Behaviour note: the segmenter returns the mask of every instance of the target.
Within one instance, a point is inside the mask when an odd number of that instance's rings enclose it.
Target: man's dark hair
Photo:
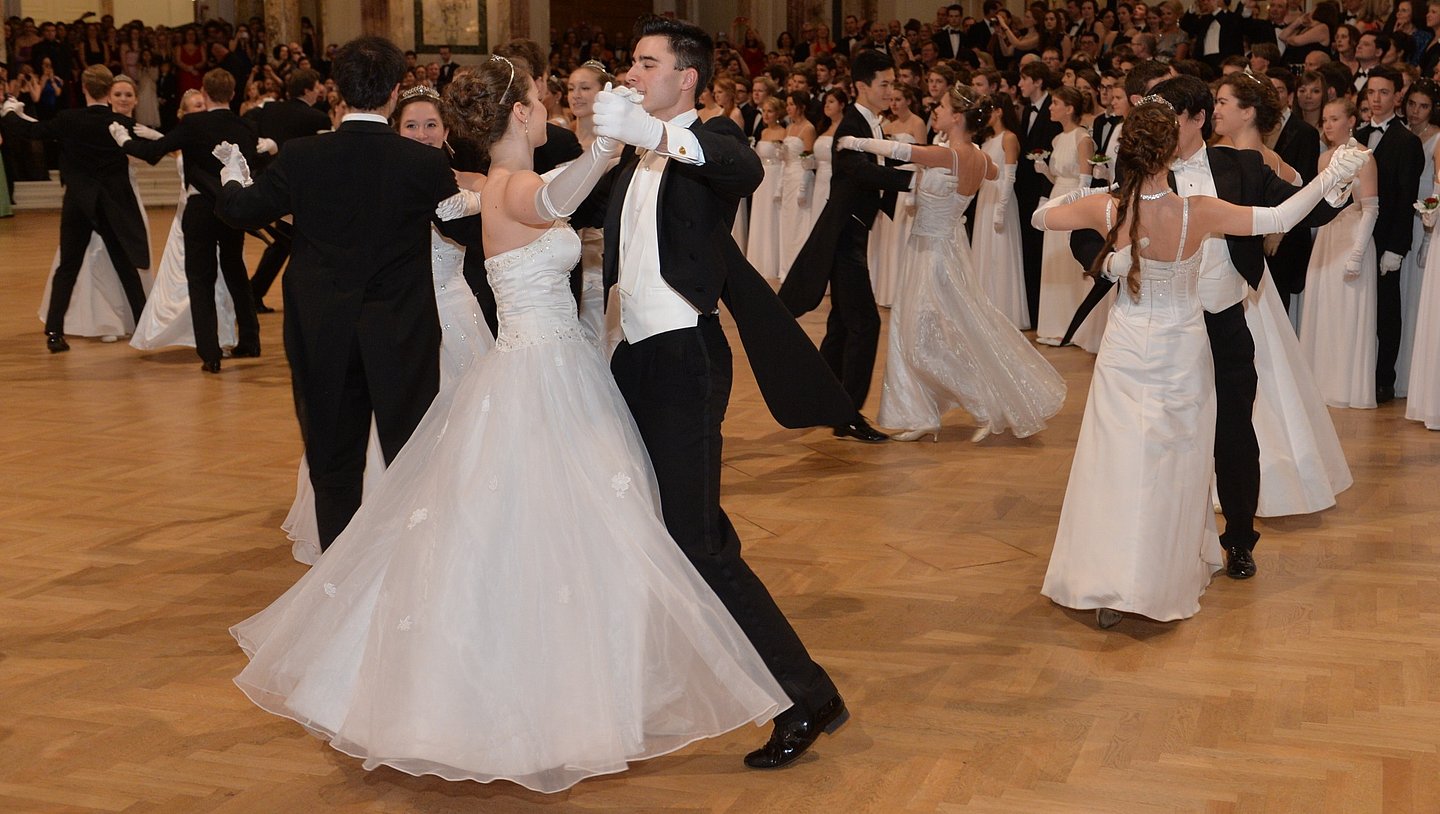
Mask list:
[[[1208,83],[1216,79],[1216,72],[1209,63],[1199,60],[1188,59],[1184,60],[1173,60],[1170,65],[1178,75],[1187,75],[1196,77]]]
[[[886,70],[894,70],[894,60],[883,52],[871,49],[866,49],[858,52],[854,57],[851,64],[851,79],[857,83],[872,84],[877,74]]]
[[[1272,66],[1266,70],[1265,74],[1267,78],[1278,81],[1286,88],[1286,92],[1293,95],[1297,86],[1297,76],[1290,70],[1284,67]]]
[[[982,12],[983,16],[988,17],[999,10],[1004,7],[1004,3],[999,0],[985,0],[982,7],[983,11]]]
[[[824,66],[833,73],[836,67],[836,62],[834,58],[830,53],[818,55],[814,60],[815,66]]]
[[[289,99],[298,99],[320,82],[320,77],[317,72],[307,69],[295,69],[286,80],[286,91]]]
[[[807,91],[815,86],[815,78],[811,73],[803,68],[792,68],[789,72],[789,77],[798,76],[803,77],[806,83],[806,87]]]
[[[332,77],[342,98],[352,110],[374,110],[384,107],[406,72],[405,56],[399,47],[385,37],[365,36],[347,42],[337,51],[332,69]]]
[[[1196,77],[1183,75],[1163,81],[1153,88],[1152,92],[1167,100],[1176,113],[1192,116],[1204,112],[1205,118],[1202,134],[1207,140],[1209,138],[1214,105],[1214,99],[1208,84]]]
[[[899,64],[899,69],[908,70],[914,75],[923,77],[926,73],[926,69],[923,63],[917,60],[909,60]]]
[[[1393,44],[1391,37],[1383,32],[1375,31],[1368,31],[1361,34],[1361,38],[1368,36],[1373,37],[1378,54],[1377,59],[1381,58],[1386,53],[1389,51]]]
[[[539,45],[533,40],[522,38],[517,38],[509,41],[494,50],[495,55],[505,57],[513,60],[518,59],[523,60],[529,70],[532,79],[537,80],[537,89],[541,89],[542,83],[538,81],[545,73],[549,63]]]
[[[1154,59],[1143,61],[1134,65],[1125,80],[1125,88],[1127,95],[1146,95],[1148,86],[1156,80],[1170,76],[1172,66]]]
[[[1021,67],[1020,76],[1029,78],[1040,83],[1043,90],[1048,91],[1053,90],[1061,84],[1061,77],[1051,70],[1048,65],[1039,60],[1035,60]]]
[[[1402,77],[1399,71],[1387,65],[1379,65],[1371,69],[1366,82],[1365,89],[1368,89],[1370,82],[1376,79],[1387,80],[1391,82],[1393,91],[1398,94],[1403,86]]]
[[[1333,91],[1335,99],[1343,97],[1354,92],[1354,75],[1342,62],[1332,61],[1318,66],[1316,71],[1322,78],[1326,90]]]
[[[636,41],[644,37],[657,36],[664,37],[675,56],[677,70],[694,69],[697,75],[695,90],[698,97],[699,90],[709,86],[714,70],[714,40],[705,30],[691,23],[657,15],[645,15],[637,21],[634,31]]]

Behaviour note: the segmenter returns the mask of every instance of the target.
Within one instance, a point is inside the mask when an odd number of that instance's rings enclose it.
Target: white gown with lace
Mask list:
[[[1019,438],[1039,432],[1064,403],[1066,383],[1001,311],[992,304],[977,281],[969,246],[956,225],[972,198],[956,192],[956,177],[945,169],[925,169],[916,190],[917,207],[889,321],[888,346],[878,424],[890,428],[909,430],[939,430],[944,413],[961,406],[980,424],[996,434],[1009,429]]]
[[[136,320],[105,245],[98,234],[92,232],[76,281],[65,317],[65,334],[71,336],[101,337],[130,335],[136,328]],[[145,229],[145,243],[150,244],[150,226],[144,203],[140,196],[136,172],[137,159],[132,159],[128,169],[131,184]],[[37,314],[42,323],[46,320],[54,277],[60,258],[58,247],[46,282]],[[148,297],[155,276],[147,269],[138,269],[141,284]]]
[[[383,764],[411,774],[483,781],[505,779],[549,793],[752,722],[765,723],[790,703],[733,619],[666,532],[647,452],[601,353],[579,325],[567,278],[579,257],[579,240],[570,228],[556,226],[529,244],[486,260],[501,323],[496,347],[437,398],[384,478],[325,556],[269,608],[231,629],[251,661],[235,681],[263,709],[294,720],[370,769]]]
[[[180,176],[180,195],[160,261],[144,310],[131,338],[130,345],[138,350],[151,350],[172,346],[195,347],[194,329],[189,300],[188,282],[185,273],[184,235],[182,227],[183,215],[188,197],[183,172],[183,159],[177,155],[176,166]],[[215,285],[215,296],[219,345],[223,348],[234,348],[237,343],[237,330],[233,300],[222,276]]]
[[[1210,499],[1216,409],[1212,358],[1197,288],[1203,250],[1181,260],[1189,214],[1186,203],[1177,259],[1168,263],[1141,257],[1141,294],[1136,301],[1120,282],[1096,362],[1053,550],[1041,593],[1062,606],[1079,609],[1112,608],[1166,622],[1193,616],[1214,572],[1224,564]]]
[[[477,301],[463,275],[465,248],[449,241],[432,226],[431,239],[432,276],[442,333],[440,357],[440,393],[450,389],[473,361],[493,348],[494,341]],[[292,554],[298,562],[313,564],[321,554],[313,488],[306,459],[302,456],[297,477],[296,495],[282,527],[292,541]],[[373,419],[367,449],[362,502],[373,492],[385,471],[384,458]]]
[[[779,211],[781,191],[782,164],[780,155],[784,145],[775,141],[761,141],[754,146],[763,166],[763,179],[750,198],[749,223],[745,255],[748,261],[766,279],[778,279],[780,270],[781,239],[779,225]]]

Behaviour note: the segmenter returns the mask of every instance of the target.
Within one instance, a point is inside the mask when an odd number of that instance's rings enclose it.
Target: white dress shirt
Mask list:
[[[356,112],[354,113],[347,113],[342,120],[342,124],[351,121],[361,121],[379,123],[389,126],[389,120],[385,117],[377,114]]]
[[[700,312],[666,282],[661,273],[658,240],[658,193],[663,174],[671,159],[697,165],[705,163],[698,139],[686,128],[698,118],[697,111],[687,111],[665,123],[665,151],[653,150],[642,154],[625,196],[620,226],[618,287],[622,333],[631,345],[663,332],[697,326]]]
[[[1220,41],[1221,25],[1217,17],[1213,18],[1206,31],[1203,44],[1202,55],[1212,55],[1217,54],[1220,50]]]
[[[1383,137],[1386,129],[1396,123],[1396,116],[1393,112],[1392,115],[1383,121],[1372,121],[1369,126],[1374,127],[1368,136],[1367,143],[1367,148],[1373,151]]]
[[[1211,233],[1205,237],[1201,249],[1204,253],[1198,287],[1202,306],[1207,312],[1218,313],[1243,300],[1246,295],[1245,280],[1233,266],[1224,235]],[[1186,159],[1175,171],[1176,191],[1183,197],[1197,195],[1216,196],[1216,189],[1206,150],[1203,145],[1196,154]]]

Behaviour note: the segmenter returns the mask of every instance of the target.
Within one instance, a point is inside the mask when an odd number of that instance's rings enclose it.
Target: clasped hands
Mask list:
[[[664,138],[664,124],[643,109],[644,95],[626,86],[614,86],[607,82],[605,88],[597,94],[592,106],[594,130],[598,138],[605,140],[600,146],[605,153],[617,151],[620,142],[651,150],[657,149]]]

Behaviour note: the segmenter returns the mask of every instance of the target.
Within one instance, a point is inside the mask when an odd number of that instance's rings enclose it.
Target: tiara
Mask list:
[[[1246,77],[1260,84],[1268,86],[1269,83],[1256,76],[1248,66],[1241,72]]]
[[[610,71],[609,68],[599,61],[594,59],[590,59],[581,64],[579,67],[584,68],[589,68],[600,72],[605,75],[610,75]]]
[[[136,80],[129,76],[123,73],[112,76],[112,83],[117,82],[126,82],[133,85],[137,85]]]
[[[402,91],[399,97],[399,101],[406,101],[412,98],[421,97],[437,102],[441,101],[440,95],[433,89],[427,85],[420,84],[412,86]]]
[[[1165,98],[1157,94],[1151,94],[1144,97],[1140,100],[1140,104],[1153,103],[1161,105],[1173,113],[1175,112],[1173,105]]]
[[[513,62],[507,58],[494,53],[491,57],[492,60],[498,60],[503,62],[510,68],[510,75],[505,89],[502,93],[499,98],[502,102],[507,94],[515,78],[515,66]]]

